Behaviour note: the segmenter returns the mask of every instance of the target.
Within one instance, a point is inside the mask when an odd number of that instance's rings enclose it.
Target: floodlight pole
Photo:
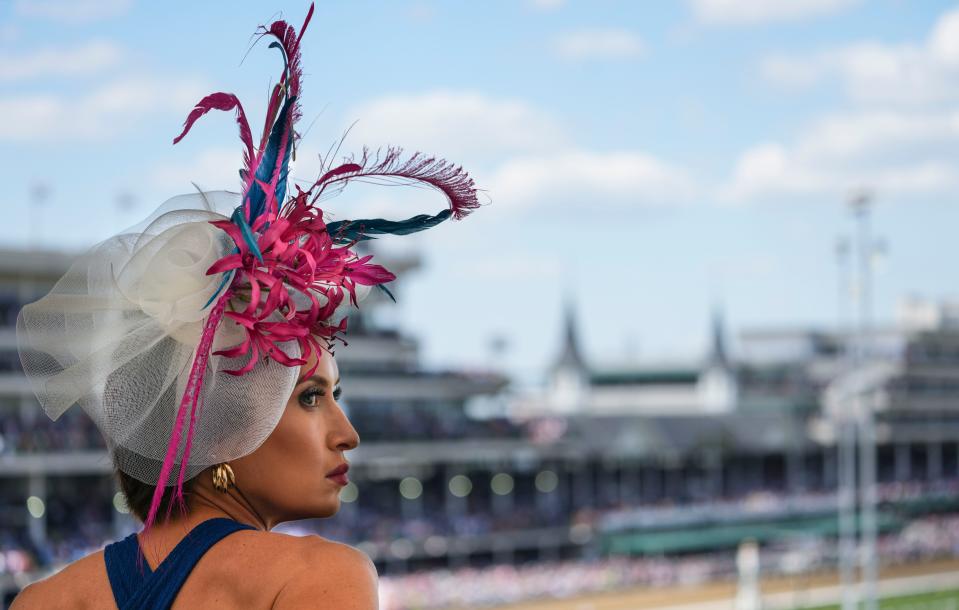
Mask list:
[[[864,388],[855,394],[855,411],[859,428],[860,524],[861,596],[865,610],[878,610],[877,590],[878,570],[877,533],[877,510],[875,414],[872,402],[873,388]],[[855,358],[855,368],[861,371],[870,358],[872,301],[871,278],[872,260],[875,249],[870,232],[869,215],[872,196],[866,192],[851,197],[850,204],[856,223],[858,282],[857,299],[858,307]]]
[[[857,605],[856,548],[856,431],[851,402],[843,398],[835,415],[835,423],[838,429],[836,449],[837,453],[838,557],[842,610],[856,610]],[[842,354],[844,361],[855,354],[848,347],[849,329],[845,312],[844,302],[852,287],[849,269],[849,251],[848,242],[844,239],[837,244],[836,252],[839,277],[839,307],[838,307]]]
[[[839,549],[839,567],[842,598],[842,610],[857,610],[856,548],[856,475],[855,471],[856,457],[856,436],[855,422],[849,413],[840,413],[838,417],[839,435],[838,454],[838,467]]]

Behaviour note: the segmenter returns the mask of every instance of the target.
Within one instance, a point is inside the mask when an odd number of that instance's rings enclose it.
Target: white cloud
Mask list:
[[[74,48],[46,48],[27,55],[14,56],[10,55],[0,56],[0,81],[13,81],[44,77],[86,76],[102,72],[117,65],[122,57],[122,49],[107,41],[91,41]]]
[[[836,115],[820,119],[802,131],[803,135],[791,147],[775,142],[760,143],[748,149],[739,158],[732,178],[720,191],[721,200],[729,202],[741,202],[815,195],[819,196],[838,197],[852,189],[864,185],[884,193],[905,195],[944,192],[959,186],[959,171],[955,168],[953,152],[959,144],[959,111],[936,113],[875,112]]]
[[[927,48],[931,56],[940,63],[954,67],[959,65],[959,9],[944,13],[937,21],[931,33],[927,44]]]
[[[695,184],[686,172],[642,152],[626,151],[605,153],[581,150],[569,150],[561,153],[518,157],[508,161],[493,173],[489,188],[492,198],[508,206],[559,205],[594,209],[600,207],[663,206],[689,202],[696,194]]]
[[[760,60],[761,75],[772,83],[789,88],[804,88],[833,79],[838,80],[848,96],[856,102],[919,106],[959,100],[959,8],[941,15],[926,40],[918,44],[888,44],[866,41],[802,56],[773,55]]]
[[[172,164],[154,166],[147,174],[148,185],[160,190],[180,192],[191,192],[193,189],[192,182],[204,190],[226,190],[239,191],[241,187],[238,171],[242,166],[243,160],[242,146],[213,148],[202,151],[191,160]]]
[[[430,155],[435,154],[467,169],[481,191],[480,202],[494,204],[478,215],[478,222],[504,222],[519,209],[560,204],[567,209],[581,207],[614,209],[640,205],[666,206],[690,202],[698,190],[686,171],[638,150],[599,152],[576,147],[563,130],[560,119],[524,101],[495,99],[478,93],[442,91],[418,95],[390,96],[359,105],[346,116],[361,118],[342,147],[341,153],[359,153],[363,144],[369,144],[375,153],[376,145],[403,144],[407,156],[418,150]],[[411,188],[393,189],[357,182],[344,191],[329,208],[347,217],[372,216],[399,218],[440,210],[444,200],[439,193]],[[317,142],[312,142],[298,151],[291,173],[298,181],[313,181],[321,172]],[[327,165],[341,160],[332,158]]]
[[[343,146],[344,151],[359,151],[363,144],[373,147],[390,144],[402,146],[408,150],[440,155],[458,163],[495,159],[511,153],[550,150],[567,142],[559,121],[550,114],[521,100],[493,99],[476,92],[435,91],[421,94],[393,95],[370,101],[349,110],[346,116],[350,122],[359,118]]]
[[[723,26],[746,25],[755,25],[778,22],[798,21],[837,13],[858,4],[861,0],[690,0],[690,7],[696,20],[702,24]]]
[[[122,15],[129,11],[132,5],[132,0],[17,0],[15,4],[15,12],[20,16],[53,20],[59,22],[74,24],[90,23]]]
[[[803,128],[794,142],[768,142],[755,144],[740,156],[731,178],[721,189],[722,200],[735,202],[815,196],[840,198],[854,188],[865,186],[893,196],[951,196],[959,184],[955,153],[959,140],[959,8],[942,14],[924,39],[916,43],[887,44],[875,42],[859,42],[803,56],[775,56],[764,59],[759,67],[765,79],[792,89],[837,81],[853,104],[850,110],[816,119]]]
[[[959,111],[933,112],[874,111],[826,116],[818,120],[805,130],[796,148],[797,154],[804,159],[816,160],[825,165],[843,163],[859,167],[880,167],[895,163],[922,160],[931,160],[951,154],[959,140]]]
[[[642,56],[645,48],[641,39],[634,33],[620,29],[600,29],[571,32],[557,37],[554,42],[555,52],[561,57],[574,60],[597,59],[617,59],[636,58]]]
[[[135,77],[114,81],[81,96],[40,94],[0,97],[0,141],[63,141],[79,139],[108,139],[134,125],[137,119],[157,113],[171,111],[186,114],[209,87],[196,80]]]
[[[769,142],[755,145],[743,153],[736,165],[732,182],[721,189],[719,194],[721,201],[732,202],[741,202],[754,199],[773,198],[783,195],[808,194],[828,188],[819,174],[793,161],[785,147],[777,143]]]

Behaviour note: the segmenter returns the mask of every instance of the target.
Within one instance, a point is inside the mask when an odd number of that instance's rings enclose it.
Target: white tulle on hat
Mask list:
[[[72,405],[80,406],[96,422],[121,470],[146,483],[156,485],[207,313],[203,308],[221,280],[204,272],[233,247],[228,236],[207,221],[229,218],[208,204],[228,202],[227,214],[235,208],[239,194],[208,193],[176,197],[173,211],[158,210],[141,232],[124,232],[99,243],[77,259],[46,296],[22,308],[17,321],[17,335],[23,369],[46,414],[55,420]],[[246,359],[210,356],[195,421],[190,463],[186,466],[186,479],[211,465],[244,456],[257,448],[275,427],[300,371],[269,359],[259,362],[249,374],[237,376],[222,372],[244,365]],[[237,323],[225,318],[216,332],[215,350],[242,341],[242,330]],[[288,347],[298,357],[297,345]]]

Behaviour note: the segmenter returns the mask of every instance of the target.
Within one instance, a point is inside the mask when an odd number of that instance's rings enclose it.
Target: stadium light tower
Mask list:
[[[842,604],[842,610],[856,610],[857,604],[856,569],[857,560],[856,555],[856,434],[855,425],[851,411],[851,401],[843,399],[836,413],[835,422],[837,429],[837,462],[838,554],[839,574]],[[843,349],[842,358],[848,362],[851,351],[845,346],[849,334],[846,314],[845,299],[850,294],[852,286],[849,259],[849,241],[843,237],[837,244],[836,252],[839,281],[839,325]]]
[[[861,539],[860,550],[862,590],[861,595],[865,610],[878,610],[877,589],[878,569],[877,534],[876,439],[874,406],[871,400],[873,393],[869,387],[855,394],[855,411],[859,428],[860,524]],[[872,284],[872,262],[876,248],[870,232],[869,217],[872,196],[869,192],[863,191],[852,196],[849,202],[856,224],[857,288],[857,318],[854,362],[856,369],[861,370],[867,365],[871,350]]]

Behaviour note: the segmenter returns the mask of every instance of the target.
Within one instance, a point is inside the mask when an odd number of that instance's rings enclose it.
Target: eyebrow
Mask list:
[[[322,385],[330,385],[328,379],[323,376],[314,374],[309,377],[305,378],[301,378],[298,382],[298,384],[307,381],[314,381]],[[337,378],[336,382],[332,385],[336,385],[340,383],[340,378]]]

